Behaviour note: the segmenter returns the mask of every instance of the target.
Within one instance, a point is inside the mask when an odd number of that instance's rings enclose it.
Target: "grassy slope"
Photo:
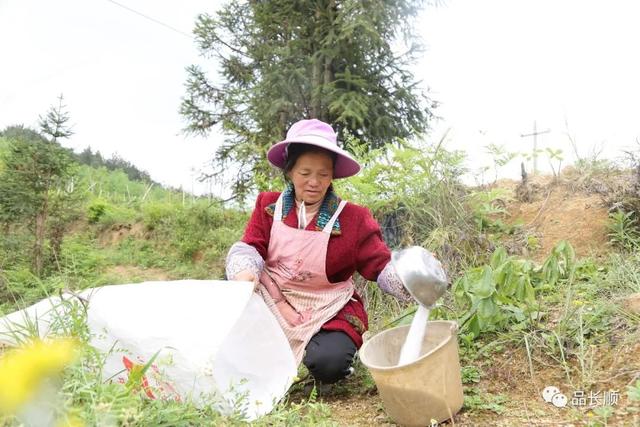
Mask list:
[[[640,404],[628,395],[640,371],[637,358],[640,318],[622,309],[619,299],[632,292],[640,292],[640,256],[611,254],[597,259],[578,259],[575,276],[560,281],[555,287],[536,293],[542,312],[537,322],[481,335],[477,340],[460,340],[466,401],[463,411],[456,416],[456,423],[518,425],[530,422],[627,423],[637,419]],[[90,190],[79,221],[75,223],[63,246],[63,258],[48,278],[38,280],[28,273],[27,265],[18,263],[2,270],[1,308],[6,310],[38,299],[61,288],[79,288],[152,279],[164,279],[221,277],[223,254],[240,235],[248,213],[223,209],[207,200],[183,200],[182,194],[153,188],[142,202],[147,187],[110,172],[84,169],[82,185]],[[90,351],[85,354],[85,364],[72,367],[65,377],[65,399],[61,409],[78,412],[88,423],[107,416],[132,426],[183,422],[199,425],[242,424],[234,418],[221,418],[215,413],[177,404],[145,401],[134,395],[124,395],[114,386],[103,385],[87,365],[93,356]],[[363,367],[359,367],[357,374],[317,399],[301,386],[293,388],[289,401],[260,423],[267,425],[365,425],[389,423],[371,378]],[[539,391],[552,383],[568,394],[578,391],[620,391],[619,405],[609,407],[579,407],[558,409],[542,401]],[[405,309],[380,293],[375,286],[361,284],[368,300],[373,332],[380,330]],[[455,310],[463,308],[449,296],[444,304]],[[441,309],[435,316],[456,317]]]
[[[0,303],[0,307],[12,306],[17,298],[27,304],[61,287],[76,289],[150,278],[220,278],[223,274],[223,256],[230,245],[240,237],[248,212],[226,209],[214,200],[195,198],[177,191],[172,191],[140,182],[130,181],[123,172],[79,166],[74,192],[82,194],[82,202],[76,210],[77,219],[68,225],[59,260],[49,265],[48,275],[42,279],[35,278],[29,272],[30,233],[16,226],[0,247],[0,256],[5,260],[0,266],[6,289]]]

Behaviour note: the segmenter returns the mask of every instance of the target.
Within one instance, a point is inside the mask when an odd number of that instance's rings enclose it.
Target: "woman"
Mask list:
[[[355,175],[360,169],[359,164],[345,151],[338,147],[336,135],[331,126],[316,119],[298,121],[288,131],[286,139],[272,146],[267,154],[269,162],[283,170],[288,184],[282,193],[267,192],[259,194],[253,213],[241,240],[233,245],[227,257],[226,274],[229,279],[252,281],[284,330],[298,363],[302,360],[316,380],[323,383],[333,383],[353,372],[351,365],[356,351],[362,344],[362,334],[367,330],[368,320],[361,298],[355,293],[352,275],[356,271],[369,280],[376,281],[384,291],[404,300],[409,297],[390,262],[391,254],[382,239],[379,226],[366,208],[342,200],[333,192],[332,180]]]

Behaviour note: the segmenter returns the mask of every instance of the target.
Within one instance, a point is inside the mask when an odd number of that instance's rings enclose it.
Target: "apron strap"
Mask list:
[[[330,234],[332,230],[334,224],[342,210],[346,204],[347,202],[344,200],[342,200],[339,205],[335,212],[331,218],[327,223],[322,231]]]
[[[274,218],[273,216],[274,221],[280,221],[282,220],[283,200],[283,193],[281,193],[276,202],[274,213]]]

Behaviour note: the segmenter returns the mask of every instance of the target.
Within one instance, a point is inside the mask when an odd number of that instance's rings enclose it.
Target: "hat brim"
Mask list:
[[[273,145],[269,150],[267,154],[267,158],[271,164],[283,170],[286,162],[286,147],[292,143],[302,143],[316,146],[338,154],[336,160],[334,167],[334,174],[333,178],[346,178],[357,174],[361,168],[357,161],[351,157],[349,153],[336,145],[329,142],[326,139],[312,135],[298,137],[294,140],[283,140]]]

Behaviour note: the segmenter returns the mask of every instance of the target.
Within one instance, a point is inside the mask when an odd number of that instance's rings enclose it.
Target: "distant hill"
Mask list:
[[[121,171],[125,173],[129,180],[143,182],[149,184],[153,184],[158,187],[163,187],[161,184],[151,179],[149,173],[136,167],[134,164],[122,158],[116,154],[109,158],[103,157],[99,151],[94,152],[88,147],[80,153],[73,153],[74,158],[79,163],[97,169],[103,167],[110,171]],[[7,138],[0,136],[0,157],[8,148],[10,143]]]
[[[104,167],[111,171],[122,170],[128,177],[131,181],[141,181],[154,184],[160,186],[160,184],[152,180],[149,173],[138,168],[132,163],[122,158],[116,154],[109,158],[104,158],[99,151],[93,152],[90,147],[88,147],[78,154],[75,154],[77,161],[82,164],[96,168]]]

